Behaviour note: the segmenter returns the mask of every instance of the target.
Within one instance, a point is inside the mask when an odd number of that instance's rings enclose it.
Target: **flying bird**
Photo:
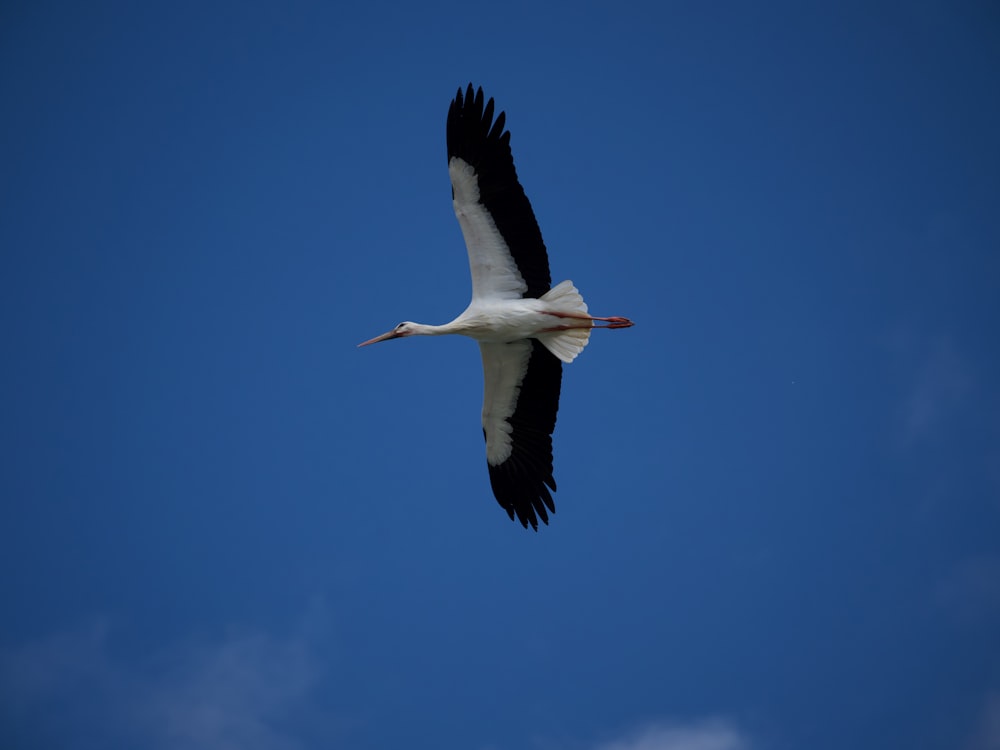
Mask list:
[[[546,248],[533,211],[516,174],[503,112],[494,118],[494,99],[485,102],[482,87],[474,91],[471,82],[464,94],[460,87],[448,111],[446,136],[453,205],[467,247],[472,279],[472,300],[464,312],[446,325],[427,325],[407,321],[359,346],[416,335],[462,334],[479,342],[485,379],[482,421],[490,481],[495,497],[511,519],[537,530],[539,518],[547,525],[549,512],[555,513],[552,439],[558,408],[563,363],[572,362],[588,343],[592,328],[627,328],[634,324],[625,317],[592,317],[580,293],[568,279],[552,287]]]

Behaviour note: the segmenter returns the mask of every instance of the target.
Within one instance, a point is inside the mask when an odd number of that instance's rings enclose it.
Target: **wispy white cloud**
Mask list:
[[[41,699],[56,700],[64,693],[78,691],[85,687],[93,687],[95,683],[106,685],[117,680],[106,655],[107,621],[95,620],[73,631],[61,633],[38,639],[0,653],[0,685],[9,700],[19,709]]]
[[[596,746],[595,750],[750,750],[751,746],[747,736],[737,729],[733,723],[722,719],[715,719],[691,724],[665,723],[649,724],[625,736]]]
[[[970,740],[966,746],[966,750],[1000,750],[1000,692],[991,692],[986,697],[979,717],[978,724]]]
[[[310,697],[321,676],[309,637],[304,631],[283,638],[259,632],[231,634],[216,641],[170,647],[148,658],[130,659],[115,653],[108,621],[99,621],[76,630],[46,637],[0,652],[0,696],[17,736],[41,744],[62,744],[67,737],[90,737],[95,744],[140,746],[157,750],[297,750],[310,744],[302,737],[301,726],[309,726]]]
[[[308,643],[299,637],[280,639],[257,633],[233,637],[220,643],[197,647],[182,655],[178,666],[151,687],[143,708],[145,724],[161,731],[165,747],[226,749],[251,748],[258,750],[292,750],[301,746],[297,737],[284,726],[285,720],[316,684],[319,674]]]
[[[111,658],[108,646],[110,629],[107,620],[97,619],[72,630],[39,638],[0,651],[0,746],[70,747],[81,746],[83,737],[92,747],[113,746],[116,741],[140,736],[134,732],[135,709],[140,699],[129,675]]]

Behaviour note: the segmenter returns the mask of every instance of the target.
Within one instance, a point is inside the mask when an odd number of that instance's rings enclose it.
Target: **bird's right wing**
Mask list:
[[[523,297],[537,298],[549,290],[551,283],[547,253],[534,213],[517,176],[509,143],[510,133],[504,130],[505,115],[502,111],[494,121],[494,102],[492,98],[485,104],[481,87],[474,95],[471,83],[464,97],[461,88],[449,109],[447,124],[447,148],[454,207],[468,250],[473,287],[473,298],[512,299]]]
[[[555,509],[550,492],[557,490],[553,475],[552,434],[555,427],[561,385],[562,363],[534,338],[506,343],[480,343],[485,381],[482,419],[491,485],[496,499],[512,519],[516,516],[526,529],[529,524],[537,530],[537,518],[548,524],[547,510],[554,513]]]

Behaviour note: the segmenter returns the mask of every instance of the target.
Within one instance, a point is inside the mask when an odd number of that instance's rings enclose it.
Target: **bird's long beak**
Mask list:
[[[358,344],[358,348],[399,337],[399,335],[395,330],[395,329]]]

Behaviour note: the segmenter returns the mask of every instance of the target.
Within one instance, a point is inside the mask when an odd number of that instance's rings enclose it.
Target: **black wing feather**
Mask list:
[[[485,104],[482,88],[474,91],[471,82],[464,96],[460,87],[449,109],[446,129],[448,158],[458,157],[474,168],[478,182],[480,201],[491,216],[497,229],[503,237],[528,288],[524,296],[536,298],[541,296],[552,287],[547,253],[535,215],[522,187],[518,181],[510,147],[510,132],[504,130],[505,113],[501,112],[494,121],[494,101],[491,97]]]
[[[555,513],[555,507],[550,491],[557,490],[553,472],[552,437],[556,423],[561,385],[562,363],[537,340],[531,339],[532,351],[514,412],[508,421],[512,428],[512,453],[505,461],[495,466],[488,465],[491,484],[496,499],[512,520],[516,517],[526,529],[529,524],[537,531],[539,517],[543,523],[548,524],[548,512]]]

